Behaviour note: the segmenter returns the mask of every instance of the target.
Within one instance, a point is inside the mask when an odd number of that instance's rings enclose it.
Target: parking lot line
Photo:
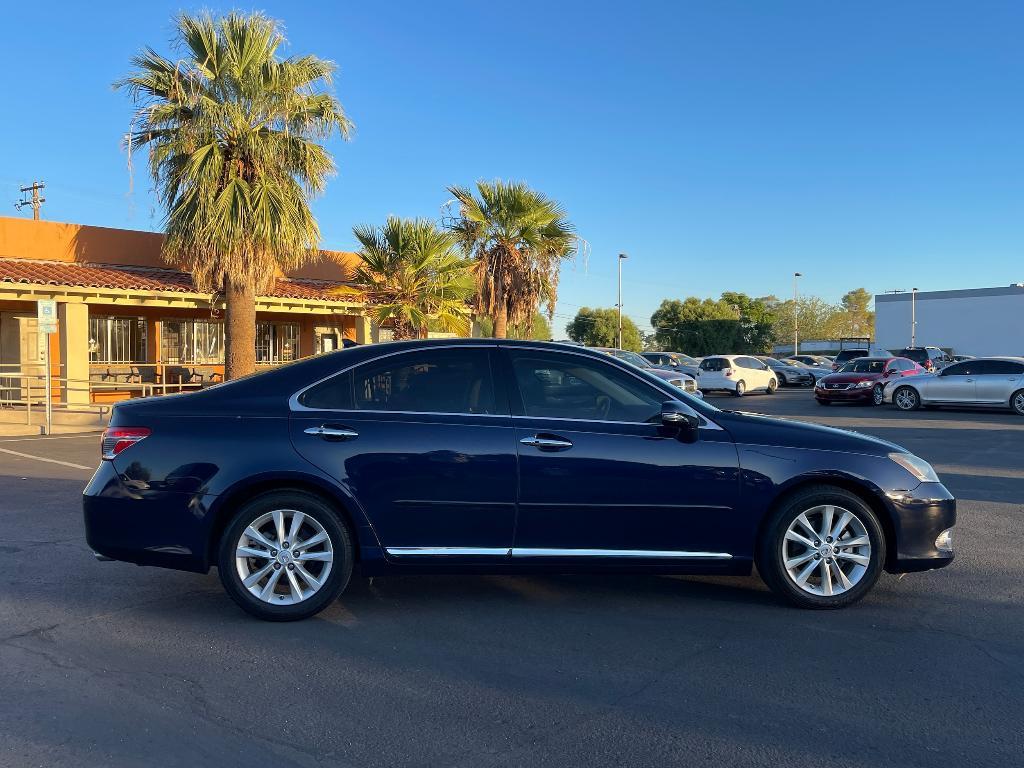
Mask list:
[[[29,454],[7,449],[0,448],[0,453],[4,453],[19,457],[37,461],[55,464],[76,469],[92,471],[96,467],[82,465],[74,463]]]
[[[48,436],[38,436],[24,437],[4,438],[0,439],[0,443],[15,442],[27,442],[74,439],[80,439],[87,438],[96,439],[101,433],[98,431],[85,433],[68,435]]]

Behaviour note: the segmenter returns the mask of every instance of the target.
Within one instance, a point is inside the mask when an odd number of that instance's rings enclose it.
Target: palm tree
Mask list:
[[[359,253],[363,261],[355,271],[355,282],[360,285],[369,304],[371,315],[377,324],[391,324],[395,340],[425,337],[430,325],[447,332],[467,333],[469,329],[469,303],[474,293],[473,262],[458,253],[453,234],[439,230],[429,219],[404,220],[390,215],[383,227],[357,226],[353,231],[361,246]]]
[[[255,369],[255,296],[269,288],[277,270],[293,269],[316,254],[321,233],[308,205],[308,197],[322,191],[335,166],[330,155],[318,141],[338,131],[346,137],[352,126],[336,99],[323,89],[330,84],[334,63],[311,56],[281,58],[277,52],[284,40],[279,23],[264,16],[233,13],[223,17],[179,15],[176,24],[176,43],[180,50],[172,61],[148,47],[132,59],[134,71],[114,86],[128,92],[137,108],[128,140],[129,150],[149,148],[149,167],[160,201],[167,207],[164,258],[192,273],[198,290],[223,293],[226,305],[226,379],[244,375]]]
[[[532,330],[534,313],[543,301],[551,314],[554,308],[561,260],[575,254],[577,246],[573,228],[558,203],[522,184],[498,181],[477,183],[478,198],[468,188],[454,187],[448,188],[459,206],[459,218],[450,226],[463,248],[478,260],[476,311],[493,318],[495,338],[506,338],[509,324],[518,324],[528,335]]]

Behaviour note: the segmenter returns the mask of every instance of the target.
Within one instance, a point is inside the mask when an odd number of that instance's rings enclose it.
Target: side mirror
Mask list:
[[[700,421],[698,417],[688,412],[685,406],[678,401],[672,400],[662,403],[661,420],[664,427],[674,431],[681,441],[689,443],[696,442],[699,432]]]

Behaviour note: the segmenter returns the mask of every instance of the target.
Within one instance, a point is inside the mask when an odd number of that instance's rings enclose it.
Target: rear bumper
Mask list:
[[[956,522],[956,500],[940,482],[926,482],[911,491],[895,491],[887,494],[887,500],[894,512],[893,518],[896,546],[895,556],[890,558],[887,570],[894,573],[922,571],[945,567],[954,560],[954,551],[936,548],[936,539],[943,531],[953,528]]]
[[[205,523],[208,497],[201,494],[172,491],[137,490],[122,482],[111,462],[103,460],[83,493],[83,511],[87,543],[97,557],[196,572],[207,572]]]

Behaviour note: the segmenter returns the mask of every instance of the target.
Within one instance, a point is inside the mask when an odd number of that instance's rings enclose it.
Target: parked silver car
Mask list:
[[[699,390],[694,378],[683,373],[665,370],[656,366],[639,354],[632,351],[601,347],[591,347],[594,349],[617,358],[668,382],[689,394],[703,399],[703,395]]]
[[[1024,417],[1024,357],[990,357],[969,360],[949,365],[937,373],[897,379],[885,385],[882,397],[883,403],[891,403],[901,410],[913,410],[920,407],[951,406],[972,406],[1007,407]]]

